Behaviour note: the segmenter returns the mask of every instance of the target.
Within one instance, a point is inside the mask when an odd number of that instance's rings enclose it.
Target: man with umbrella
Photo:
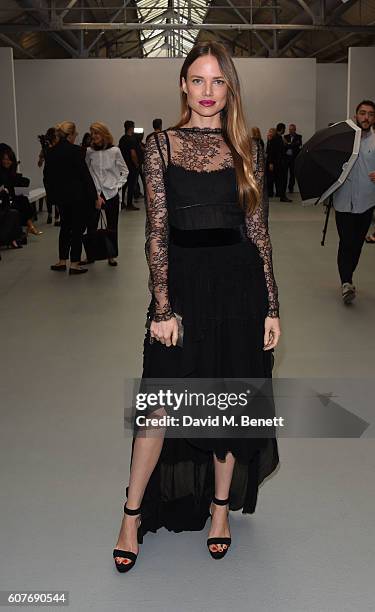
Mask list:
[[[343,184],[333,193],[333,205],[335,210],[336,224],[339,236],[339,245],[337,261],[342,287],[342,297],[345,304],[351,303],[356,298],[356,289],[353,283],[353,274],[358,264],[365,237],[370,225],[375,204],[375,134],[373,128],[375,124],[375,102],[368,100],[364,100],[356,107],[355,122],[362,131],[359,153],[357,159]]]

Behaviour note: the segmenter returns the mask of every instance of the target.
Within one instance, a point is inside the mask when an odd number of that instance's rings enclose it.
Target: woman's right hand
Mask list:
[[[177,344],[178,334],[178,326],[176,318],[172,316],[172,318],[166,321],[159,321],[161,322],[152,321],[150,327],[150,333],[151,337],[157,340],[168,347],[172,345],[174,346]]]
[[[98,196],[97,200],[96,201],[96,209],[101,209],[105,201],[101,196]]]

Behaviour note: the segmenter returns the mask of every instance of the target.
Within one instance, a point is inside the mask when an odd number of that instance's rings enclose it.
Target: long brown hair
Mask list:
[[[184,126],[190,120],[191,110],[187,101],[187,97],[182,88],[182,79],[187,80],[188,69],[195,60],[206,55],[213,55],[217,60],[228,88],[226,107],[221,112],[221,122],[224,140],[232,152],[237,181],[237,187],[240,206],[252,213],[259,204],[260,195],[257,183],[254,177],[252,159],[252,142],[244,115],[241,98],[239,78],[233,62],[224,45],[215,41],[197,43],[191,50],[184,61],[180,74],[181,118],[175,126],[177,128]]]

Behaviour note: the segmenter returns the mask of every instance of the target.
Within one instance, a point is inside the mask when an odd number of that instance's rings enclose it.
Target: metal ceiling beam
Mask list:
[[[149,55],[157,50],[162,48],[165,43],[165,41],[158,36],[158,38],[149,50],[145,52],[143,49],[143,55],[144,57],[148,57]]]
[[[65,15],[69,13],[70,10],[74,7],[78,0],[70,0],[64,10],[59,14],[59,18],[64,19]]]
[[[340,38],[339,38],[323,47],[315,51],[315,52],[308,56],[309,57],[313,57],[330,49],[336,46],[345,42],[353,36],[356,34],[354,33],[350,33],[345,36]],[[369,25],[375,25],[375,21],[374,21]]]
[[[117,10],[114,14],[110,20],[110,23],[113,23],[123,11],[126,7],[129,4],[130,0],[125,0],[124,2],[124,6]],[[104,33],[104,29],[103,31],[99,33],[89,46],[87,49],[88,53],[91,51],[103,35]]]
[[[339,6],[335,9],[333,11],[330,16],[330,19],[336,19],[340,17],[353,6],[357,4],[360,4],[361,0],[346,0],[346,2],[342,1]]]
[[[227,0],[227,2],[229,6],[237,15],[241,20],[241,21],[246,24],[250,22],[242,15],[242,14],[239,9],[235,6],[231,0]],[[256,31],[255,30],[254,35],[255,37],[266,50],[269,54],[271,52],[271,48],[270,47],[260,34]]]
[[[215,23],[198,23],[200,24],[178,23],[171,24],[163,23],[128,23],[117,22],[113,23],[107,22],[79,22],[77,23],[68,23],[63,25],[57,26],[49,24],[27,24],[23,23],[13,24],[0,24],[0,33],[31,32],[52,32],[59,31],[66,32],[70,30],[151,30],[159,29],[164,30],[202,30],[209,29],[213,30],[262,31],[267,31],[280,30],[292,32],[293,31],[320,31],[333,32],[331,31],[364,34],[375,34],[375,27],[370,25],[330,24],[331,25],[292,23],[288,24],[270,23],[263,24]]]
[[[40,7],[32,0],[17,0],[17,4],[22,8],[31,9],[37,13],[37,17],[35,19],[38,23],[33,27],[41,29],[25,30],[22,29],[18,31],[46,31],[50,37],[67,51],[71,56],[76,57],[80,56],[77,49],[71,45],[55,32],[60,29],[60,28],[43,17],[43,12],[38,10]],[[67,31],[67,35],[75,46],[77,43],[77,38],[71,31]],[[5,28],[4,30],[2,24],[0,27],[0,32],[7,33]],[[7,31],[11,33],[11,29]],[[42,7],[46,9],[46,6]],[[15,33],[17,30],[13,30]]]
[[[304,0],[297,0],[298,3],[307,14],[311,17],[312,21],[312,23],[315,23],[315,15],[314,13]]]
[[[278,31],[275,29],[272,33],[273,37],[273,48],[271,52],[269,54],[270,57],[278,57],[279,45],[278,35]],[[278,10],[274,8],[273,15],[273,23],[276,24],[278,23]]]
[[[352,7],[357,4],[359,0],[348,0],[345,2],[340,1],[339,5],[331,9],[331,13],[327,16],[327,0],[320,0],[321,23],[329,26],[330,31],[339,31],[332,25],[335,20],[337,20]],[[320,49],[309,55],[308,57],[314,57],[319,53],[321,53],[325,50],[345,41],[358,33],[356,32],[352,32],[335,41],[334,41],[322,49]],[[280,51],[280,55],[282,55],[292,47],[303,36],[304,32],[302,31],[291,39]],[[375,24],[372,21],[368,26]]]
[[[279,56],[283,55],[290,49],[304,36],[305,32],[301,31],[290,40],[287,44],[283,46],[283,48],[279,50]]]
[[[37,59],[36,56],[31,53],[25,49],[19,44],[7,36],[3,34],[0,34],[0,39],[2,40],[10,46],[26,55],[27,56],[32,59]]]
[[[121,51],[120,55],[115,57],[123,57],[123,55],[135,50],[140,47],[140,44],[138,40],[135,44],[134,41],[130,41],[134,44],[132,44],[126,49],[122,51]],[[158,34],[154,34],[148,38],[147,39],[147,40],[141,42],[148,42],[159,37],[161,35],[157,33]],[[119,40],[117,38],[117,40],[109,42],[109,45],[114,44]],[[124,33],[123,36],[125,36],[130,33],[128,31],[125,35]]]
[[[110,47],[120,42],[121,44],[122,39],[123,39],[133,32],[127,31],[115,36],[106,42],[101,42],[100,45],[100,49],[101,47],[106,46]],[[137,42],[137,45],[139,45],[139,42]],[[130,41],[133,42],[134,44],[134,41]],[[156,33],[155,36],[157,36]]]
[[[293,46],[294,43],[298,41],[301,37],[301,30],[299,33],[293,36],[288,39],[284,40],[284,46],[280,50],[279,55],[282,55]],[[342,1],[338,0],[325,0],[324,12],[327,14],[327,11],[335,11],[339,8],[343,6]],[[294,22],[301,20],[304,23],[307,19],[306,12],[302,11],[291,21]],[[321,0],[315,0],[310,8],[314,12],[319,10],[321,12],[322,8],[321,4]],[[322,21],[320,24],[315,23],[314,25],[326,25],[328,24]],[[330,14],[330,21],[335,18]]]

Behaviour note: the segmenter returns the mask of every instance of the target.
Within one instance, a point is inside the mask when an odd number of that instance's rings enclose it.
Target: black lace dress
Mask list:
[[[278,316],[278,296],[272,268],[272,249],[261,206],[251,215],[245,214],[238,204],[235,173],[232,156],[220,129],[192,128],[177,128],[162,132],[148,140],[145,159],[145,172],[147,189],[146,254],[149,264],[152,299],[147,314],[157,321],[169,319],[174,311],[182,314],[184,327],[184,346],[167,347],[156,341],[151,344],[148,331],[144,343],[143,378],[178,378],[191,376],[197,378],[272,378],[273,352],[264,351],[264,318]],[[257,502],[258,486],[278,466],[278,452],[276,439],[189,439],[165,438],[161,454],[147,486],[142,503],[142,527],[144,532],[154,531],[163,526],[172,531],[202,530],[209,515],[209,505],[214,493],[213,452],[223,460],[229,449],[236,459],[230,491],[230,509],[253,514]],[[262,194],[264,167],[263,157],[254,145],[254,172]]]

